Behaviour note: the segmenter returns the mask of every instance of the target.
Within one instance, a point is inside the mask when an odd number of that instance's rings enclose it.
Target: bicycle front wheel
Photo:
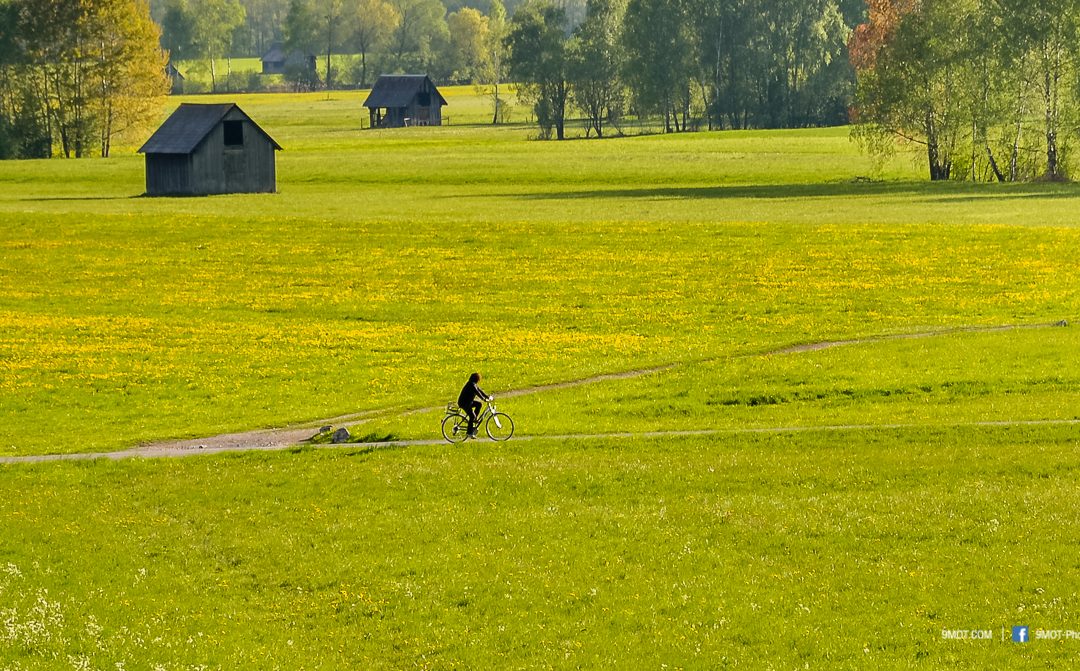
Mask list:
[[[503,412],[495,412],[487,421],[485,425],[486,433],[492,440],[499,441],[506,441],[511,437],[514,431],[514,424],[511,418]]]
[[[442,435],[449,443],[459,443],[465,441],[468,436],[468,420],[464,415],[458,414],[448,414],[442,422]]]

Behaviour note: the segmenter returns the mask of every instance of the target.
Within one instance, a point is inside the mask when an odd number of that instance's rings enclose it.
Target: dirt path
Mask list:
[[[323,426],[338,426],[358,423],[368,419],[396,415],[402,416],[440,410],[443,405],[400,410],[390,409],[368,411],[285,427],[227,434],[203,438],[161,442],[113,452],[0,457],[0,464],[76,460],[174,457],[217,453],[284,449],[305,443]],[[1066,322],[1025,325],[971,326],[800,344],[774,350],[731,357],[718,357],[599,375],[579,379],[500,392],[499,398],[510,398],[616,380],[630,379],[662,372],[689,365],[709,363],[726,359],[795,354],[846,346],[888,341],[925,338],[961,333],[980,333],[1067,326]],[[857,430],[875,428],[909,428],[917,425],[896,424],[892,425],[845,425],[822,427],[792,427],[690,431],[668,431],[631,434],[612,433],[608,434],[518,437],[513,440],[590,438],[649,437],[693,435],[718,435],[731,433]],[[442,440],[418,440],[381,443],[352,443],[333,446],[350,448],[399,447],[438,444]],[[1050,420],[1046,421],[998,423],[991,422],[970,424],[976,426],[1039,424],[1077,424],[1075,420]]]

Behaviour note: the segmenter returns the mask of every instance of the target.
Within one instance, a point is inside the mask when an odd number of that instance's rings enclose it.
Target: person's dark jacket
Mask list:
[[[458,398],[458,406],[461,408],[467,408],[474,402],[477,397],[487,400],[490,396],[480,389],[476,382],[468,381],[461,391]]]

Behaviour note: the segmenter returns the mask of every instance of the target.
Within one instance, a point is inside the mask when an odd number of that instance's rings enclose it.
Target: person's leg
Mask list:
[[[469,435],[472,435],[476,433],[478,429],[478,421],[479,415],[482,405],[479,401],[475,401],[468,407],[467,414],[469,419],[468,430]]]

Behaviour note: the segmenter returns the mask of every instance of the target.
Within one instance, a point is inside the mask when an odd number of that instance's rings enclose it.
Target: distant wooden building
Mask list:
[[[413,126],[437,126],[442,124],[441,107],[448,103],[427,75],[383,75],[379,77],[363,105],[369,109],[371,128],[383,128]]]
[[[296,51],[286,52],[282,44],[276,43],[261,57],[262,69],[262,74],[266,75],[273,74],[285,74],[288,67],[294,67],[297,71],[305,73],[314,73],[316,69],[316,58],[313,54]]]
[[[206,195],[210,194],[276,192],[275,152],[283,148],[235,104],[192,104],[184,103],[172,114],[138,151],[145,155],[147,195]]]
[[[184,90],[185,77],[174,65],[170,60],[166,65],[165,72],[170,81],[171,85],[170,90],[172,94],[182,94]]]

